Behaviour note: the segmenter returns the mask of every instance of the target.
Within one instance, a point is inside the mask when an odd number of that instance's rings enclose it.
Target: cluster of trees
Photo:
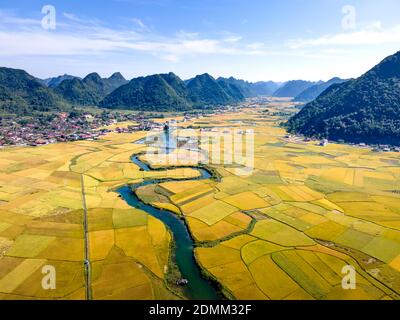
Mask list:
[[[22,115],[34,112],[45,112],[64,109],[68,107],[64,99],[56,94],[50,89],[42,85],[33,77],[24,71],[7,68],[0,68],[0,113],[3,115],[7,114]]]

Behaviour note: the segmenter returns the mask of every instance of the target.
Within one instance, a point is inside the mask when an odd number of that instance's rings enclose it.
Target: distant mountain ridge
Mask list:
[[[146,110],[157,111],[180,111],[189,110],[193,108],[204,108],[230,104],[239,102],[245,99],[237,87],[228,83],[218,83],[214,78],[207,74],[197,76],[186,83],[173,73],[160,74],[132,79],[128,84],[122,86],[103,99],[100,103],[99,107],[114,109]]]
[[[221,77],[216,80],[219,82],[223,82],[232,84],[238,87],[241,93],[244,97],[249,98],[261,96],[272,96],[275,91],[281,87],[284,83],[280,83],[271,81],[263,81],[252,83],[247,81],[241,80],[236,79],[232,77],[228,78],[223,78]]]
[[[119,73],[114,73],[110,78],[102,78],[96,73],[91,73],[81,80],[78,78],[67,79],[62,81],[59,85],[54,88],[55,92],[64,97],[64,99],[73,104],[84,106],[95,106],[110,93],[122,85],[126,84],[127,80]]]
[[[339,84],[332,85],[315,100],[308,104],[297,114],[286,123],[288,131],[309,136],[321,137],[336,140],[342,139],[346,141],[353,142],[400,144],[400,51],[388,57],[365,74],[358,78]]]
[[[300,80],[294,80],[286,82],[282,87],[278,88],[274,93],[273,96],[278,97],[295,97],[297,96],[305,90],[317,84],[321,84],[323,82],[315,82]]]
[[[74,76],[66,74],[55,77],[53,77],[45,79],[41,79],[37,78],[38,81],[44,85],[48,87],[53,88],[57,87],[62,81],[66,80],[75,79],[73,78],[81,79],[81,78]]]
[[[332,85],[334,84],[338,84],[348,81],[337,77],[335,77],[326,82],[316,84],[308,88],[295,97],[294,101],[301,102],[308,102],[313,100],[318,97],[318,96]]]
[[[271,96],[280,88],[285,85],[285,82],[281,83],[281,82],[268,81],[264,82],[265,81],[261,81],[259,82],[253,83],[252,88],[253,91],[256,96]]]

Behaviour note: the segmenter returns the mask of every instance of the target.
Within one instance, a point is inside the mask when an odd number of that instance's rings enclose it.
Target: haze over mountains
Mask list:
[[[337,77],[336,77],[326,82],[320,82],[306,89],[298,95],[296,96],[294,100],[298,102],[307,102],[311,101],[315,99],[322,93],[332,85],[334,84],[338,84],[348,81]]]
[[[274,93],[275,98],[276,97],[295,97],[304,91],[313,86],[322,83],[322,81],[318,82],[313,82],[301,80],[292,80],[294,81],[289,81],[285,83],[282,87],[278,88]]]
[[[260,96],[270,96],[274,95],[275,91],[281,87],[284,83],[275,82],[271,81],[262,82],[262,81],[254,83],[242,80],[239,80],[232,77],[228,78],[221,78],[221,77],[216,80],[219,82],[223,82],[232,84],[238,87],[242,95],[247,98],[255,97]]]
[[[400,52],[388,57],[361,77],[339,84],[332,85],[315,100],[308,104],[296,115],[288,121],[287,126],[289,131],[306,135],[337,140],[341,139],[352,142],[381,143],[400,145]]]

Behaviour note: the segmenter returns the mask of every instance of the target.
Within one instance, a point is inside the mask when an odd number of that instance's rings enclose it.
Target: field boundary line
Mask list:
[[[90,262],[89,241],[88,218],[85,193],[84,180],[84,176],[85,175],[81,174],[81,187],[82,197],[83,217],[84,239],[84,261],[85,283],[85,288],[86,288],[85,292],[86,300],[92,300],[91,281],[91,267]]]

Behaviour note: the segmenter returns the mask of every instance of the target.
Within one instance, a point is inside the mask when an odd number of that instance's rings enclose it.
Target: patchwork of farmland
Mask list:
[[[144,212],[131,207],[113,191],[119,186],[140,181],[148,177],[192,178],[198,175],[197,171],[178,168],[157,173],[140,171],[129,159],[132,154],[140,151],[143,146],[131,143],[142,137],[141,134],[110,134],[102,140],[50,145],[34,148],[12,148],[0,151],[0,299],[86,299],[84,261],[85,257],[84,214],[86,209],[88,229],[88,250],[91,267],[90,291],[93,299],[178,299],[176,295],[167,288],[165,284],[171,241],[171,234],[162,223]],[[52,265],[56,271],[56,289],[44,290],[42,286],[42,267]]]
[[[282,119],[271,105],[267,114],[263,108],[253,108],[194,121],[187,124],[197,128],[204,127],[254,129],[254,171],[248,175],[239,175],[235,164],[208,164],[221,179],[184,181],[198,176],[198,171],[188,168],[178,168],[183,157],[190,157],[189,165],[194,165],[192,151],[176,150],[175,163],[167,156],[142,156],[143,160],[156,167],[169,166],[166,170],[141,171],[130,159],[131,155],[143,152],[146,146],[131,142],[143,137],[145,133],[125,134],[110,133],[101,140],[50,145],[34,148],[29,147],[0,150],[0,299],[85,299],[85,238],[84,221],[86,216],[88,226],[87,243],[91,268],[90,291],[93,299],[180,299],[166,284],[172,236],[163,223],[144,212],[131,207],[113,191],[123,185],[141,182],[145,179],[173,178],[182,180],[141,187],[135,191],[143,201],[156,207],[170,211],[184,218],[196,243],[195,258],[209,276],[220,283],[227,297],[241,299],[400,299],[400,157],[398,153],[377,153],[368,148],[339,144],[330,144],[324,147],[315,141],[306,142],[289,138],[279,124]],[[55,290],[43,290],[41,282],[43,276],[42,267],[50,264],[57,269],[57,286]],[[342,288],[343,268],[351,264],[356,270],[356,289],[347,291]],[[235,153],[223,154],[221,161]],[[207,149],[212,146],[205,143],[200,148]]]
[[[316,141],[306,142],[289,138],[277,124],[282,120],[279,116],[263,116],[260,109],[246,110],[242,112],[213,117],[213,126],[224,128],[234,121],[236,126],[255,129],[255,150],[254,169],[251,175],[244,176],[236,175],[236,166],[223,164],[209,164],[222,177],[221,181],[175,182],[162,183],[152,190],[153,194],[162,194],[165,201],[175,206],[175,211],[184,216],[192,234],[198,245],[195,251],[196,259],[211,277],[221,283],[227,296],[239,299],[399,299],[400,289],[400,157],[398,153],[377,153],[368,148],[337,144],[330,144],[324,147]],[[356,273],[356,290],[346,290],[342,289],[343,268],[347,265],[354,266]],[[207,150],[210,145],[201,145]]]

